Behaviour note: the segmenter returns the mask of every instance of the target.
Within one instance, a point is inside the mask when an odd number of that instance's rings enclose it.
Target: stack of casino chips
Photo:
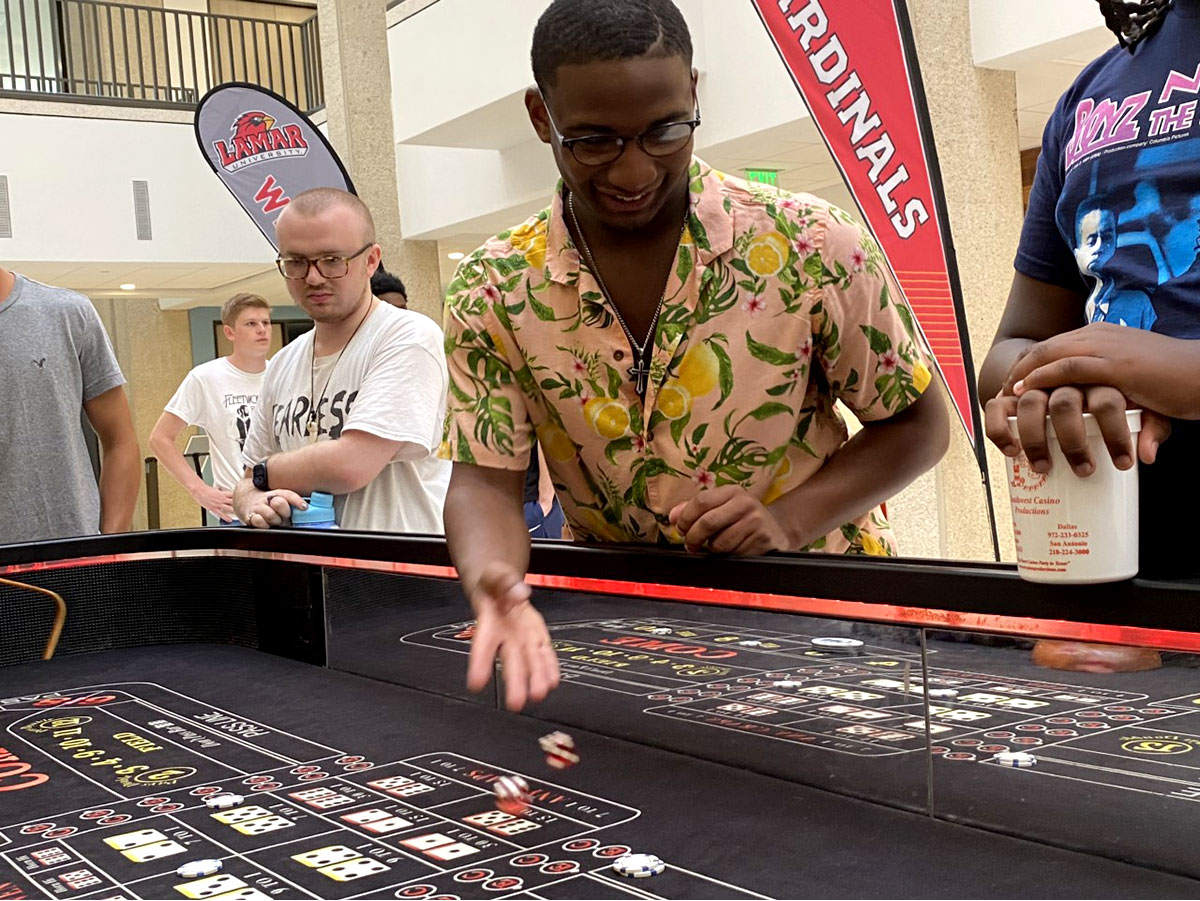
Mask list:
[[[655,855],[642,853],[630,853],[622,856],[613,864],[613,869],[620,875],[632,878],[648,878],[662,873],[665,869],[665,862]]]

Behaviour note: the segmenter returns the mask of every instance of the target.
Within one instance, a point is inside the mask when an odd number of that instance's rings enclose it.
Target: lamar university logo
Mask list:
[[[248,111],[241,114],[232,124],[232,135],[228,141],[220,140],[213,142],[221,165],[227,172],[233,172],[264,161],[287,157],[302,157],[308,154],[308,147],[301,126],[295,123],[279,126],[274,118],[261,111]]]

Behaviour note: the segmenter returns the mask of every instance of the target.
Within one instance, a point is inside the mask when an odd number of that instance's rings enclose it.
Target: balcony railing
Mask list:
[[[285,96],[306,113],[324,106],[317,15],[297,23],[128,5],[100,0],[0,0],[0,96],[58,96],[72,100],[180,108],[194,105],[211,86],[232,80],[258,84]]]

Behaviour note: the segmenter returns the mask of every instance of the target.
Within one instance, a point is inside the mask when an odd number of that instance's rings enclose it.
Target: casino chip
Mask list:
[[[243,796],[231,793],[224,793],[205,797],[205,803],[207,807],[211,809],[224,810],[239,806],[244,803],[245,800]]]
[[[1027,752],[1006,752],[997,753],[992,759],[1002,766],[1021,768],[1026,768],[1036,766],[1037,759],[1034,755]]]
[[[762,645],[762,641],[758,640],[744,640],[739,642],[739,645],[749,647],[758,647]]]
[[[818,650],[837,655],[855,655],[864,647],[864,642],[858,639],[839,637],[815,637],[810,640],[810,645]]]
[[[224,863],[218,859],[204,859],[187,863],[178,867],[176,872],[179,877],[187,879],[194,879],[213,875],[221,871]]]
[[[955,698],[958,694],[958,690],[951,688],[930,688],[924,693],[931,698]]]
[[[803,682],[795,680],[780,680],[772,683],[773,687],[786,688],[798,688],[802,686]]]
[[[522,776],[501,776],[494,783],[495,806],[502,812],[516,816],[523,814],[528,808],[531,801],[531,793],[529,785]]]
[[[613,865],[613,869],[620,875],[633,878],[645,878],[660,874],[665,870],[666,864],[656,855],[640,853],[631,853],[618,858]]]
[[[651,629],[651,633],[657,635],[667,635],[671,633],[671,629],[664,627],[658,627]]]
[[[574,739],[569,735],[559,730],[539,738],[539,744],[546,756],[546,763],[551,767],[557,769],[565,769],[578,763],[580,758],[577,752]]]

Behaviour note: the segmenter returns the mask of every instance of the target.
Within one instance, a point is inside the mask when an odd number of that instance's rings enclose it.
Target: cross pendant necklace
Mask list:
[[[650,373],[649,360],[641,358],[641,355],[635,352],[633,365],[627,369],[627,376],[635,382],[635,389],[639,396],[644,396],[647,380]]]
[[[628,327],[604,282],[575,212],[572,193],[567,193],[567,206],[585,261],[627,338],[632,352],[633,361],[626,374],[634,383],[637,394],[644,399],[649,375],[651,371],[650,364],[658,321],[663,307],[670,278],[670,269],[663,292],[656,308],[645,339],[639,344]],[[688,211],[686,207],[680,230],[678,244],[686,231]]]

